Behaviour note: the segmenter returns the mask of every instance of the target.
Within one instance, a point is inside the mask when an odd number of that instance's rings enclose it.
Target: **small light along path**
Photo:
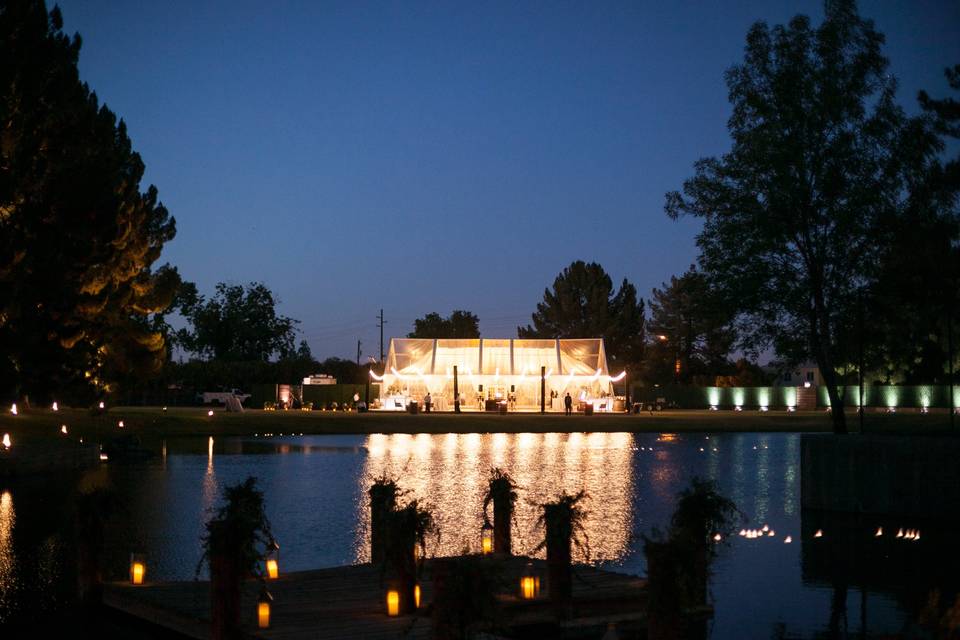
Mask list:
[[[255,613],[261,583],[252,579],[243,584],[241,607],[241,625],[245,637],[271,639],[329,639],[349,637],[380,638],[430,638],[432,622],[427,612],[432,599],[431,560],[426,560],[422,580],[423,606],[416,614],[389,618],[385,612],[384,588],[379,567],[364,564],[282,574],[266,583],[273,598],[269,629],[257,629]],[[638,577],[599,569],[586,565],[573,565],[573,616],[562,621],[557,621],[544,587],[539,599],[523,600],[519,598],[519,581],[529,557],[494,558],[484,560],[501,565],[505,588],[499,598],[503,619],[499,623],[514,627],[557,623],[568,632],[603,632],[609,622],[639,627],[645,625],[646,581]],[[104,590],[104,605],[140,620],[187,637],[205,640],[209,637],[210,600],[209,581],[187,581],[181,582],[149,583],[139,586],[122,583],[108,583]],[[546,576],[546,563],[541,560],[532,560],[540,576]]]

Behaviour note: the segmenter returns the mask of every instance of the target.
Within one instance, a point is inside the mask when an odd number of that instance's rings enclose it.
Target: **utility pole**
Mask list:
[[[858,324],[859,346],[858,379],[859,387],[858,392],[859,394],[858,403],[860,433],[864,434],[864,416],[865,412],[864,401],[864,312],[862,289],[858,291]]]
[[[356,362],[358,367],[360,366],[361,350],[361,340],[358,339],[357,343],[357,347]]]
[[[383,328],[386,323],[384,319],[384,313],[382,308],[378,318],[379,319],[378,326],[380,330],[380,362],[382,363],[384,359],[383,346]]]

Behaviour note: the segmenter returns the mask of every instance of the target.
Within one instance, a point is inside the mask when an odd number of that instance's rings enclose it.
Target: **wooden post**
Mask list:
[[[571,550],[572,524],[570,514],[568,509],[559,508],[555,505],[545,505],[545,512],[548,582],[550,599],[560,615],[565,617],[568,613],[572,592]]]
[[[498,495],[494,496],[493,504],[494,518],[494,551],[499,554],[512,555],[512,538],[511,529],[513,509],[513,504],[508,495]]]
[[[230,554],[214,554],[209,559],[211,578],[210,588],[211,606],[211,640],[236,640],[241,637],[240,631],[241,574],[238,559]]]
[[[454,402],[454,412],[459,414],[461,412],[459,392],[458,381],[458,369],[457,365],[453,365],[453,380]]]
[[[370,497],[371,523],[371,563],[380,564],[385,560],[387,537],[386,529],[390,515],[396,505],[396,495],[395,490],[390,490],[378,484],[374,484],[369,491]]]
[[[541,414],[545,413],[545,375],[546,367],[541,365],[541,374],[540,405],[540,412]]]

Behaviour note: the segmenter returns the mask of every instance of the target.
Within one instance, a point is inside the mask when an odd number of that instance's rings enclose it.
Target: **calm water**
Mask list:
[[[940,587],[951,600],[958,586],[955,537],[919,522],[849,521],[800,511],[800,436],[791,434],[672,435],[668,434],[575,433],[571,434],[479,434],[328,436],[168,440],[154,458],[142,463],[105,465],[98,473],[119,487],[126,507],[125,525],[110,532],[107,548],[110,577],[122,578],[130,551],[142,549],[148,553],[148,580],[193,579],[200,555],[199,539],[209,510],[216,505],[222,487],[255,475],[265,493],[268,513],[281,546],[281,570],[297,570],[368,561],[366,490],[373,478],[385,474],[398,478],[403,489],[431,506],[442,532],[428,552],[445,555],[478,550],[482,497],[490,467],[506,468],[521,487],[513,541],[518,552],[530,552],[543,536],[535,527],[537,505],[561,492],[587,491],[589,557],[577,558],[627,573],[645,574],[640,535],[665,524],[673,510],[676,495],[695,475],[714,479],[744,514],[743,528],[769,527],[775,534],[757,540],[734,536],[721,550],[712,584],[716,613],[712,627],[712,638],[855,636],[912,631],[931,587]],[[47,615],[63,606],[70,571],[63,569],[70,545],[63,534],[73,480],[0,484],[0,622]],[[921,540],[907,541],[894,537],[898,527],[921,529]],[[876,527],[883,526],[885,535],[875,538]]]

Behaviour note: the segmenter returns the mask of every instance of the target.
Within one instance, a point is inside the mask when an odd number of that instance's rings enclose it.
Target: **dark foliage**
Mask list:
[[[414,331],[408,334],[408,338],[446,338],[450,339],[463,338],[480,338],[479,318],[469,311],[455,310],[446,319],[435,312],[427,313],[423,318],[419,318],[414,321]]]
[[[153,271],[164,244],[175,236],[175,221],[160,202],[155,187],[139,190],[145,166],[133,148],[123,121],[99,101],[95,93],[79,79],[77,67],[81,38],[64,34],[62,14],[56,7],[48,14],[43,0],[10,0],[0,11],[0,254],[0,393],[10,396],[32,395],[36,400],[47,400],[54,391],[79,403],[111,391],[119,378],[156,373],[168,356],[162,332],[155,330],[154,319],[168,308],[181,280],[175,268],[165,265]]]
[[[537,304],[537,310],[532,316],[532,325],[517,328],[519,338],[603,338],[607,355],[611,368],[638,367],[643,357],[645,321],[644,300],[638,300],[635,287],[624,278],[618,291],[614,292],[612,280],[600,264],[575,261],[558,275],[553,284],[553,290],[545,289],[543,302]]]
[[[265,512],[263,492],[256,488],[256,478],[248,477],[245,481],[233,486],[225,487],[223,491],[224,504],[216,511],[205,526],[205,533],[201,539],[204,552],[197,569],[198,574],[204,562],[215,556],[226,556],[236,559],[238,568],[248,576],[261,576],[263,572],[262,562],[275,541],[272,534],[270,523]]]

